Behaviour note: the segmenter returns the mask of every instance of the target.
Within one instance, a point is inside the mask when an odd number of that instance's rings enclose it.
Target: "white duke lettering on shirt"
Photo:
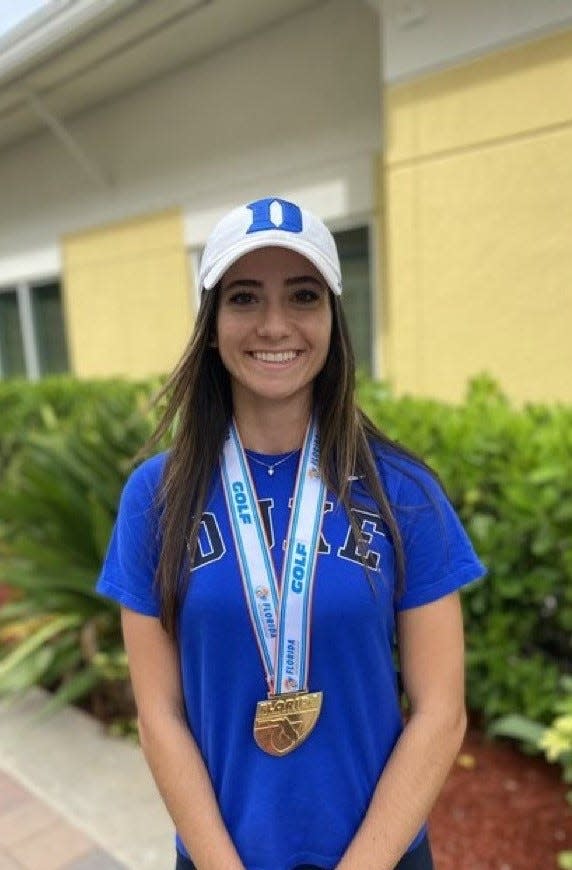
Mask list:
[[[347,531],[343,544],[336,549],[338,557],[359,565],[363,564],[360,555],[360,547],[367,567],[375,571],[379,571],[381,556],[380,550],[376,549],[376,536],[387,537],[384,524],[379,514],[364,509],[351,508],[361,536],[361,544],[357,541],[351,525],[347,522]],[[207,511],[203,513],[198,545],[193,571],[222,558],[227,550],[216,515]],[[274,499],[265,497],[258,502],[262,520],[271,551],[276,544],[273,520]],[[330,555],[332,547],[322,529],[318,551],[319,554]],[[330,501],[325,501],[324,514],[332,512],[335,504]],[[286,548],[286,541],[282,541],[282,549]]]

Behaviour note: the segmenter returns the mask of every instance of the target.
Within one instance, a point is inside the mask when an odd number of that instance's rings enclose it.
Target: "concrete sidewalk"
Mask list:
[[[48,803],[37,797],[11,777],[0,771],[0,870],[79,870],[123,870],[125,865],[115,860],[112,855],[101,848],[83,832],[73,825],[62,815],[54,811]]]
[[[49,718],[38,718],[47,696],[41,690],[33,690],[16,702],[0,702],[0,870],[170,870],[174,865],[174,841],[172,824],[163,806],[140,750],[128,741],[108,737],[96,721],[75,708],[67,708]]]

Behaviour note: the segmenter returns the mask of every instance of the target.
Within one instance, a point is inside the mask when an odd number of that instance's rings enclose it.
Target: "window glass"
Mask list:
[[[26,376],[26,371],[24,353],[21,330],[17,294],[15,290],[0,292],[0,376],[4,378],[20,376]]]
[[[372,316],[369,251],[369,235],[367,226],[334,233],[339,252],[343,282],[342,304],[346,315],[356,360],[356,365],[368,373],[372,371]]]
[[[68,362],[67,347],[60,294],[60,287],[58,282],[52,282],[32,287],[31,294],[34,330],[40,375],[52,374],[66,372],[69,367]]]

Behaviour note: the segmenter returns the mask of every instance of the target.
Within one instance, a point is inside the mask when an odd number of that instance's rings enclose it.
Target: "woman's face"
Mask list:
[[[319,271],[303,256],[286,248],[268,247],[246,254],[231,266],[222,278],[218,305],[216,342],[222,361],[230,375],[236,414],[243,402],[275,402],[297,399],[307,408],[311,407],[313,381],[324,365],[329,348],[332,323],[329,290]]]

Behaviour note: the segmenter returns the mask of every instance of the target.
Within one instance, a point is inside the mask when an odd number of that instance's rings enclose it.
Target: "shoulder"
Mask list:
[[[168,453],[162,452],[145,460],[132,471],[126,481],[122,492],[121,501],[122,506],[149,505],[154,502],[159,489]]]
[[[447,500],[447,496],[441,483],[435,473],[420,460],[408,455],[396,448],[380,443],[374,443],[372,448],[377,468],[388,498],[393,506],[405,505],[421,507],[425,505],[435,505]]]
[[[99,593],[111,598],[126,607],[149,616],[159,616],[161,603],[154,587],[154,578],[159,557],[160,543],[160,532],[159,528],[160,512],[156,499],[165,463],[165,454],[158,454],[146,460],[134,469],[127,479],[122,491],[115,523],[101,573],[96,588]]]

